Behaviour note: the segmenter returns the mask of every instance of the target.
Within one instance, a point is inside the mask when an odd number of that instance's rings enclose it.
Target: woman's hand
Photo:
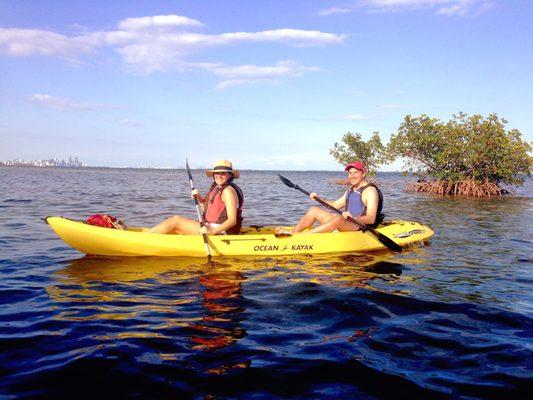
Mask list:
[[[193,199],[196,198],[202,208],[205,208],[205,204],[206,200],[201,194],[200,195],[197,189],[193,189],[191,192],[191,196]]]
[[[315,200],[318,196],[319,195],[315,192],[313,192],[309,194],[309,197],[313,200]]]
[[[199,232],[200,234],[204,234],[209,235],[216,234],[213,228],[207,225],[205,226],[200,227]]]

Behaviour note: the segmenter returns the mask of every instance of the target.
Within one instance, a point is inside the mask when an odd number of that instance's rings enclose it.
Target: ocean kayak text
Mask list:
[[[254,246],[254,251],[278,251],[289,250],[289,246],[287,245],[283,246],[280,250],[280,245],[258,245]],[[302,244],[300,245],[292,245],[290,248],[291,251],[306,250],[313,250],[313,245]]]

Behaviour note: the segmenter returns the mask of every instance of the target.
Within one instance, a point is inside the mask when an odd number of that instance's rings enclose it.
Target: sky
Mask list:
[[[526,140],[533,140],[533,0],[402,0],[204,1],[200,0],[96,1],[0,0],[0,160],[64,158],[75,157],[92,166],[133,167],[183,167],[187,156],[193,167],[210,167],[217,159],[230,159],[238,169],[293,170],[337,170],[341,168],[328,152],[347,132],[360,133],[365,141],[377,130],[385,144],[407,115],[425,114],[446,121],[459,112],[486,115],[494,113],[508,121],[507,129],[519,129]],[[397,170],[401,166],[396,163],[380,170]]]

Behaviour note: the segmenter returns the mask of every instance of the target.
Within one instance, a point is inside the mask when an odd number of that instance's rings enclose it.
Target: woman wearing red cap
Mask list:
[[[319,233],[330,232],[335,230],[344,231],[355,231],[361,228],[345,218],[349,216],[362,223],[371,227],[376,227],[383,219],[383,214],[381,214],[383,199],[382,195],[378,188],[373,184],[369,183],[365,180],[366,172],[366,168],[363,162],[359,161],[355,161],[346,165],[345,170],[348,174],[348,179],[351,185],[343,196],[334,201],[324,200],[332,206],[338,209],[344,208],[346,210],[340,215],[331,213],[319,207],[310,207],[306,213],[292,230],[286,231],[281,228],[276,229],[277,233],[298,233],[310,228],[317,222],[320,225],[305,233]],[[314,192],[310,194],[310,199],[315,199],[318,194]]]
[[[196,189],[192,191],[192,196],[196,195],[200,204],[204,209],[203,217],[204,223],[202,227],[198,221],[177,215],[170,217],[148,230],[149,233],[177,233],[190,235],[195,234],[239,234],[241,229],[242,221],[242,211],[244,200],[242,190],[232,181],[240,176],[239,170],[233,170],[231,161],[225,160],[218,160],[213,169],[205,171],[207,177],[213,177],[213,182],[209,192],[205,198],[199,194]]]

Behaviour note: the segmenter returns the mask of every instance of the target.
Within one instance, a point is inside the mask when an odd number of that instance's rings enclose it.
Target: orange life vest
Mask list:
[[[242,210],[244,201],[244,197],[241,189],[235,184],[231,182],[228,182],[222,186],[212,185],[210,190],[206,198],[204,213],[203,215],[206,222],[220,224],[224,223],[227,219],[227,213],[226,206],[222,199],[222,192],[229,186],[233,187],[237,194],[239,202],[237,210],[237,224],[227,230],[227,234],[239,234],[242,226]]]

